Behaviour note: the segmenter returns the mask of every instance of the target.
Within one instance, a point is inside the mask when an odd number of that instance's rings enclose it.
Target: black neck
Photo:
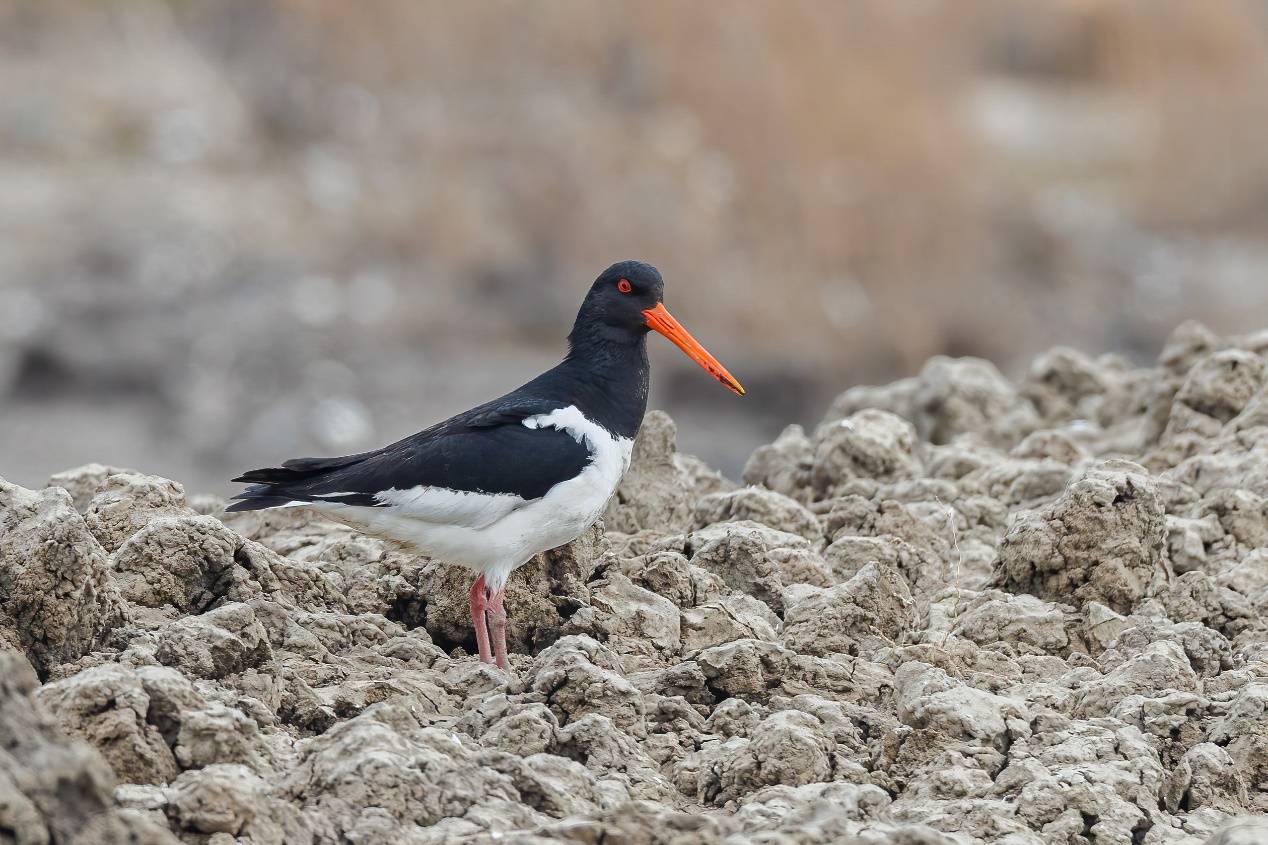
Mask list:
[[[646,349],[646,331],[625,332],[606,327],[575,328],[569,339],[569,352],[561,363],[538,379],[538,387],[544,388],[556,398],[576,404],[583,414],[615,435],[631,438],[635,436],[641,424],[646,408],[649,380],[649,365]]]

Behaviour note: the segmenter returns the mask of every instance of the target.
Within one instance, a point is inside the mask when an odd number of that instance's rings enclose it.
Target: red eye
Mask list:
[[[632,290],[632,284],[626,279],[623,278],[618,281],[617,286],[618,291],[624,294],[629,294]]]

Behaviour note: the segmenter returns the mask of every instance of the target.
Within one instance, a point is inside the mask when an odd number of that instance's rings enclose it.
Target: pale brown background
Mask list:
[[[812,423],[838,389],[909,375],[932,353],[985,355],[1014,375],[1035,351],[1057,343],[1149,359],[1174,323],[1193,316],[1226,333],[1268,326],[1268,4],[1261,2],[878,0],[874,2],[423,2],[0,0],[0,476],[39,485],[53,470],[92,460],[135,466],[222,494],[233,471],[297,454],[341,453],[381,444],[518,384],[557,359],[581,293],[612,260],[640,256],[663,269],[671,308],[751,389],[747,400],[733,398],[663,342],[654,343],[654,402],[679,419],[681,444],[735,475],[750,449],[790,421]]]

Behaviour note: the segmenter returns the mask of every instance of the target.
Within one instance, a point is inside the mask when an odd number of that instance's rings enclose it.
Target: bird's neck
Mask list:
[[[649,368],[645,332],[611,336],[596,334],[578,336],[574,330],[568,355],[554,371],[568,388],[583,414],[618,436],[631,438],[637,433],[646,409],[649,383]]]

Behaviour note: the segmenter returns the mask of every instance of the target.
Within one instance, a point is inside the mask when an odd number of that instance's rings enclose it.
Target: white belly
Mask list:
[[[555,485],[541,498],[527,501],[509,494],[482,494],[431,488],[394,491],[378,496],[390,506],[373,508],[314,502],[315,508],[366,533],[400,542],[433,559],[464,566],[484,575],[491,589],[500,589],[511,572],[537,554],[573,541],[599,518],[631,461],[632,439],[615,437],[570,406],[523,422],[528,428],[551,427],[566,431],[591,450],[591,462],[575,477]]]

